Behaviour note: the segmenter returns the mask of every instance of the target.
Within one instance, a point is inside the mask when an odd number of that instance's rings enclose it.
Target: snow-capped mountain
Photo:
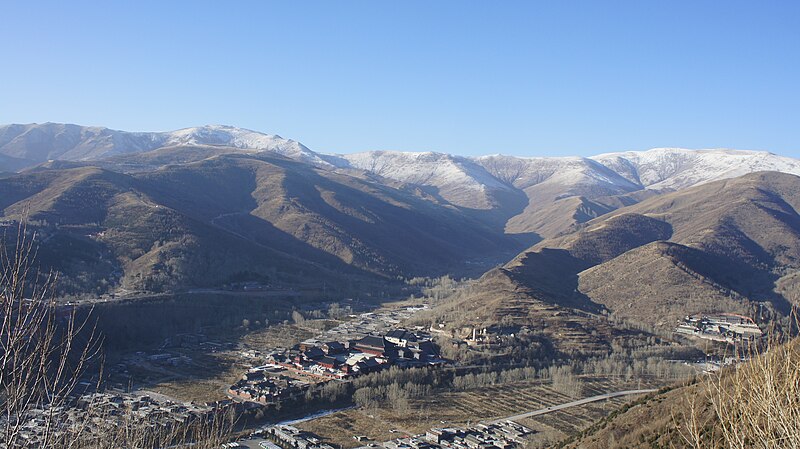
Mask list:
[[[436,190],[429,192],[457,206],[479,209],[491,209],[497,206],[497,201],[494,197],[494,191],[513,191],[511,184],[504,182],[491,174],[480,164],[469,158],[434,152],[413,153],[409,152],[374,151],[361,153],[340,155],[328,157],[327,161],[339,168],[358,169],[389,179],[406,183],[428,187]]]
[[[510,186],[526,191],[538,186],[538,190],[556,190],[551,199],[577,195],[602,196],[647,189],[660,191],[675,190],[759,171],[775,171],[800,175],[800,160],[776,155],[768,152],[719,149],[697,150],[674,148],[657,148],[652,150],[610,153],[589,157],[525,157],[494,155],[469,158],[434,152],[415,153],[409,152],[378,151],[322,157],[337,167],[355,168],[398,181],[432,187],[447,191],[463,190],[468,191],[507,190]]]
[[[317,154],[295,140],[285,139],[278,135],[263,133],[246,129],[222,125],[207,125],[200,127],[194,127],[161,134],[165,139],[162,146],[201,145],[217,145],[244,149],[274,152],[290,158],[318,165],[330,165]]]
[[[168,132],[128,132],[99,127],[87,127],[69,124],[46,123],[42,124],[12,125],[0,126],[0,154],[19,160],[26,161],[31,165],[51,160],[90,161],[122,154],[146,152],[164,147],[187,145],[212,145],[229,147],[252,151],[269,151],[302,161],[325,166],[329,165],[315,153],[296,141],[273,135],[230,126],[216,125],[189,128]]]
[[[592,157],[522,157],[497,155],[468,158],[439,153],[418,153],[377,151],[325,158],[338,168],[354,168],[397,181],[422,186],[452,204],[463,208],[497,211],[495,220],[504,222],[507,233],[536,233],[544,237],[551,237],[575,225],[658,192],[671,191],[759,171],[776,171],[800,175],[800,161],[766,152],[725,150],[696,150],[661,148],[640,152],[610,153]],[[525,204],[519,205],[518,198],[509,192],[524,193]]]
[[[480,164],[496,177],[518,188],[526,191],[536,188],[543,191],[547,187],[553,187],[553,199],[564,196],[570,196],[588,193],[606,195],[626,192],[639,189],[640,187],[601,164],[591,159],[579,157],[545,157],[525,158],[510,156],[495,155],[475,158],[476,162]]]
[[[328,155],[314,152],[298,142],[275,135],[230,126],[210,125],[167,132],[129,132],[67,124],[46,123],[38,124],[0,126],[0,171],[15,171],[51,160],[86,162],[111,161],[111,157],[160,150],[150,170],[165,164],[180,164],[228,151],[251,153],[269,151],[328,170],[365,173],[378,182],[388,180],[412,185],[417,193],[440,202],[475,211],[495,225],[503,224],[510,233],[536,233],[546,237],[562,232],[571,226],[658,192],[671,191],[758,171],[775,171],[800,175],[800,161],[766,152],[729,150],[694,150],[667,148],[603,154],[591,157],[523,157],[496,155],[477,157],[467,157],[431,152],[374,151],[352,154]],[[208,152],[209,146],[218,147],[219,151]],[[192,146],[205,147],[203,152]]]
[[[602,154],[591,158],[644,188],[656,190],[675,190],[721,179],[732,178],[759,171],[775,171],[800,175],[800,160],[784,157],[762,151],[748,151],[723,149],[693,150],[674,148],[656,148],[646,151],[638,152],[634,151]]]

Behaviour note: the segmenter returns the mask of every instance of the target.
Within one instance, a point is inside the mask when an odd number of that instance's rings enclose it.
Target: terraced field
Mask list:
[[[429,398],[411,401],[410,410],[401,412],[394,410],[389,404],[378,409],[366,409],[348,410],[304,423],[301,427],[345,448],[364,445],[353,440],[354,435],[365,435],[373,441],[383,441],[404,435],[422,433],[432,427],[461,426],[480,421],[496,419],[573,401],[577,399],[622,390],[663,386],[659,382],[652,380],[626,382],[622,379],[587,377],[582,379],[580,391],[565,391],[561,388],[556,389],[548,379],[492,386],[461,392],[440,393]],[[629,401],[635,400],[636,396],[628,396],[578,406],[531,418],[523,419],[521,423],[537,431],[531,440],[533,447],[547,446],[581,430]]]
[[[542,380],[506,385],[495,385],[465,392],[444,393],[435,398],[428,399],[415,403],[415,408],[423,409],[427,408],[436,409],[436,416],[446,416],[448,421],[461,422],[495,419],[572,401],[576,399],[642,386],[643,388],[659,384],[649,381],[631,382],[615,379],[588,377],[583,379],[579,391],[566,391],[562,388],[556,389],[550,381]]]

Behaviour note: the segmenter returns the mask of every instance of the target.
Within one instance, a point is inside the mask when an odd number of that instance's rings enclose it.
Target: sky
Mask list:
[[[63,2],[0,0],[0,123],[64,122],[135,131],[162,131],[206,124],[234,125],[299,140],[315,151],[345,153],[370,150],[438,151],[466,155],[498,153],[525,156],[591,155],[604,152],[662,147],[758,149],[800,158],[800,1],[548,1],[402,1],[205,2],[201,1]]]

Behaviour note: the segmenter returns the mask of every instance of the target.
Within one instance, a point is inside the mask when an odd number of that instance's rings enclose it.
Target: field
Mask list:
[[[213,352],[183,349],[170,351],[172,354],[187,356],[192,360],[188,363],[172,366],[144,361],[129,365],[129,371],[132,377],[137,382],[131,387],[161,394],[176,400],[188,402],[205,402],[226,399],[225,390],[246,371],[247,367],[235,351]]]
[[[463,426],[482,421],[492,420],[600,394],[628,389],[657,387],[662,385],[655,381],[628,382],[618,379],[588,377],[582,379],[582,390],[579,395],[565,394],[554,389],[550,381],[540,380],[493,386],[462,392],[446,392],[427,398],[410,401],[410,409],[401,411],[393,409],[390,404],[376,409],[351,409],[298,424],[303,429],[314,433],[344,448],[358,447],[365,443],[354,440],[355,435],[365,435],[372,441],[385,441],[405,435],[424,433],[430,427]],[[531,438],[532,447],[543,447],[581,430],[628,401],[634,400],[636,396],[629,396],[575,407],[532,418],[525,419],[520,422],[538,432]]]
[[[261,350],[265,350],[275,348],[289,348],[298,343],[315,335],[313,331],[299,327],[293,324],[275,324],[267,327],[252,331],[243,336],[241,342],[243,346]]]

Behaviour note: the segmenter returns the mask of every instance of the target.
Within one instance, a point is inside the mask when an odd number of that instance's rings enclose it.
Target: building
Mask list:
[[[419,340],[415,334],[404,329],[396,329],[389,332],[385,335],[385,339],[391,343],[398,346],[403,347],[407,347],[411,343],[415,343]]]
[[[332,342],[327,342],[322,345],[322,349],[325,354],[330,355],[336,355],[343,354],[347,352],[347,350],[343,344],[339,342],[335,341],[330,341]]]
[[[371,354],[377,356],[384,356],[395,348],[395,344],[388,342],[385,338],[377,336],[368,335],[359,340],[355,341],[352,347],[356,350],[367,354]]]

